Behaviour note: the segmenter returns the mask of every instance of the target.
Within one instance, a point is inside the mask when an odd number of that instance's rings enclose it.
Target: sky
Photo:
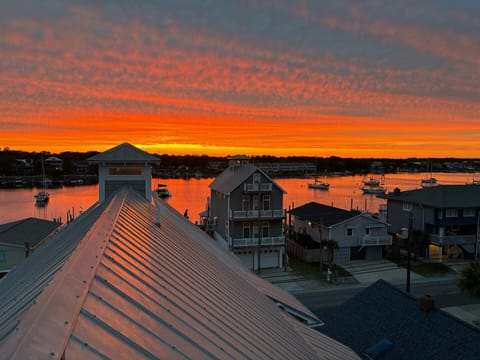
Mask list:
[[[103,151],[125,141],[156,154],[222,156],[240,154],[253,155],[339,157],[447,157],[480,158],[480,2],[476,0],[335,1],[239,0],[189,0],[41,1],[0,1],[0,148],[31,151]]]

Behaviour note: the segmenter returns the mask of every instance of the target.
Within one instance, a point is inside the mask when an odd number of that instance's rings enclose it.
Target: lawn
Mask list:
[[[412,260],[410,266],[410,270],[420,275],[428,277],[429,276],[433,276],[442,275],[455,272],[452,269],[443,263],[435,262],[424,262],[416,260]],[[406,267],[406,259],[400,260],[390,260],[394,262],[399,266]]]
[[[326,272],[329,266],[337,272],[337,276],[342,277],[348,277],[352,275],[343,268],[335,264],[323,264],[323,274],[320,270],[320,266],[319,262],[309,263],[304,262],[290,255],[289,261],[289,265],[293,271],[300,273],[306,278],[313,279],[320,279],[325,280]]]

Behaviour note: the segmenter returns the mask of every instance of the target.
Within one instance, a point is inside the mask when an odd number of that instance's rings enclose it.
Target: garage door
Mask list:
[[[262,252],[261,263],[261,268],[278,268],[279,266],[279,254],[278,250],[265,250]]]
[[[245,266],[249,269],[253,270],[253,256],[252,252],[244,251],[246,252],[242,252],[236,253],[236,254],[244,265]]]

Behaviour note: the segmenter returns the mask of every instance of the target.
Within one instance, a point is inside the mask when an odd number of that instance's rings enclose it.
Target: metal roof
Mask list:
[[[239,186],[245,182],[250,176],[256,172],[263,174],[272,184],[278,188],[281,192],[286,193],[280,186],[263,171],[257,167],[251,164],[243,164],[243,165],[236,167],[233,169],[229,167],[216,177],[214,181],[209,185],[210,188],[221,193],[225,194],[229,194]]]
[[[379,198],[383,198],[388,200],[415,203],[437,208],[475,207],[480,207],[480,186],[475,184],[467,184],[465,185],[441,185],[419,189],[406,191],[394,191],[387,194],[378,196]]]
[[[180,358],[205,359],[221,358],[290,359],[360,359],[349,348],[289,318],[271,298],[278,299],[301,312],[311,314],[291,296],[258,278],[242,266],[238,258],[222,249],[207,235],[162,201],[155,207],[133,191],[122,190],[76,219],[46,245],[0,282],[0,358],[18,359],[123,358],[133,359]]]
[[[123,143],[106,151],[93,156],[86,160],[90,162],[123,163],[159,163],[161,159],[144,151],[128,143]]]

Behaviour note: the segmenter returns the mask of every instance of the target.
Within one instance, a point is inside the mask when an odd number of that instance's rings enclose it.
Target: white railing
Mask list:
[[[247,192],[271,192],[272,190],[272,183],[251,184],[249,184],[245,183],[244,186],[244,191]]]
[[[261,239],[257,237],[245,238],[236,239],[232,239],[233,248],[246,247],[259,246],[257,245],[266,246],[280,246],[285,244],[285,236],[278,236],[276,237],[262,237]]]
[[[476,241],[476,236],[474,235],[446,235],[440,236],[437,234],[429,234],[429,238],[431,243],[440,244],[446,244],[450,245],[461,244],[474,244]]]
[[[230,211],[230,219],[264,219],[281,218],[285,218],[285,209],[279,209],[277,210],[248,210]]]
[[[376,236],[366,235],[361,238],[360,239],[359,244],[362,246],[374,246],[387,245],[391,245],[392,243],[392,236],[390,235],[384,235]]]

